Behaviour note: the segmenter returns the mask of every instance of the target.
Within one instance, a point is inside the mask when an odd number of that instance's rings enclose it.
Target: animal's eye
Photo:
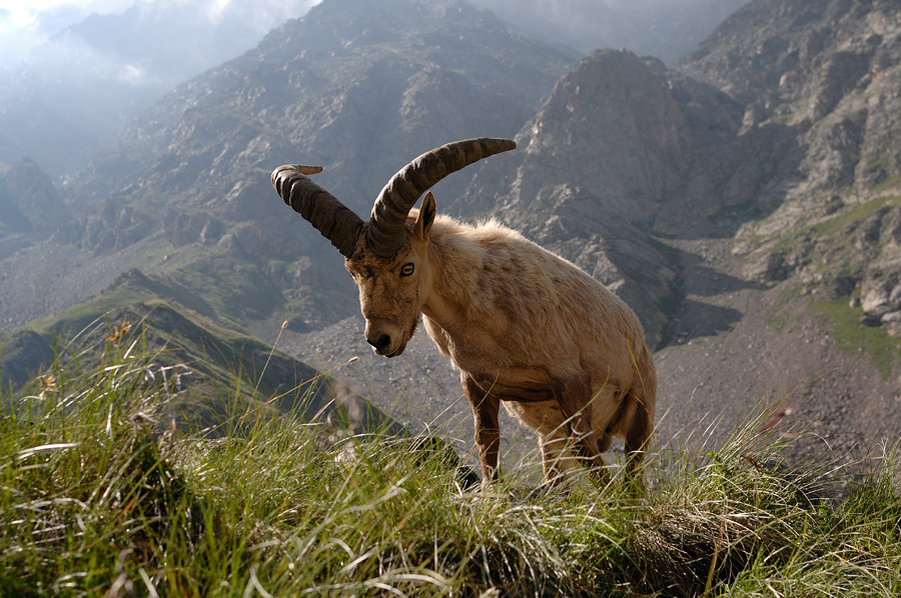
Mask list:
[[[402,266],[401,272],[401,276],[404,277],[409,276],[413,274],[415,268],[413,263],[407,263]]]

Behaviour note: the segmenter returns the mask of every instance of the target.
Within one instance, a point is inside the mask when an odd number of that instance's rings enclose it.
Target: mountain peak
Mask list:
[[[267,35],[259,46],[261,50],[290,47],[298,53],[311,52],[350,54],[375,45],[413,43],[422,47],[430,35],[442,36],[451,31],[459,38],[469,38],[471,43],[486,43],[494,35],[508,36],[506,27],[488,11],[480,10],[461,0],[387,0],[374,3],[363,0],[327,0],[312,8],[307,15],[287,22]]]
[[[72,221],[72,216],[60,198],[50,178],[35,161],[29,158],[25,158],[17,163],[0,171],[0,232],[5,228],[11,232],[35,232],[43,236],[51,234],[60,227]]]

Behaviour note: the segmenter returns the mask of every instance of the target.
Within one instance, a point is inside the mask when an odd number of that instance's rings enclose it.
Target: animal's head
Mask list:
[[[419,211],[410,213],[420,196],[446,176],[488,156],[515,148],[515,142],[506,139],[478,138],[451,143],[422,154],[392,177],[376,199],[368,223],[364,221],[336,198],[305,176],[319,172],[322,168],[294,165],[281,166],[273,171],[271,181],[279,195],[328,239],[345,258],[345,266],[358,286],[362,312],[366,320],[365,337],[376,353],[389,357],[400,355],[417,327],[421,310],[432,281],[432,274],[427,257],[429,233],[435,214],[435,202],[431,193],[427,194]]]

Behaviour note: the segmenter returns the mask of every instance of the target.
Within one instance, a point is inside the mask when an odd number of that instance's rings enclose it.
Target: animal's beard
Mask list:
[[[419,322],[419,318],[413,319],[413,321],[407,332],[403,341],[397,349],[392,353],[385,356],[388,357],[395,357],[401,355],[404,351],[407,344],[414,334],[417,329]]]

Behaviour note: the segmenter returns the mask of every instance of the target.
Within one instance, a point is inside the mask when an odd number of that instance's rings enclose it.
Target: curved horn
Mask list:
[[[349,257],[352,252],[363,225],[362,219],[335,197],[309,179],[304,175],[322,172],[322,167],[294,165],[284,165],[275,169],[271,175],[271,183],[283,200],[304,218],[336,247],[343,256]]]
[[[489,138],[476,138],[449,143],[420,155],[392,177],[382,190],[375,202],[367,229],[367,239],[374,252],[383,257],[393,256],[403,243],[406,217],[412,207],[423,193],[448,175],[471,164],[494,154],[514,149],[516,145],[512,140]]]

